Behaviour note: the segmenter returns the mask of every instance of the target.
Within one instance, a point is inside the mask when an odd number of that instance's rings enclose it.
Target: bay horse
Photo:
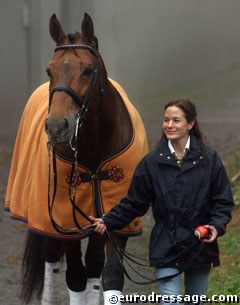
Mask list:
[[[147,152],[147,141],[144,126],[138,113],[119,84],[108,77],[104,63],[98,49],[98,44],[91,17],[85,13],[81,26],[82,33],[65,34],[60,23],[55,14],[50,18],[49,27],[51,36],[56,43],[56,48],[52,59],[46,67],[50,80],[42,85],[33,92],[23,112],[16,140],[6,195],[6,209],[10,211],[11,217],[28,222],[28,231],[22,265],[23,272],[22,299],[27,305],[34,295],[41,299],[41,305],[60,304],[58,296],[56,281],[61,260],[66,257],[66,281],[71,305],[99,304],[99,288],[101,275],[105,305],[110,304],[111,296],[121,294],[125,282],[120,262],[109,239],[94,233],[88,214],[100,217],[125,196],[134,170],[137,164]],[[126,247],[128,237],[141,234],[141,219],[137,218],[123,230],[112,232],[111,237],[117,246],[123,249]],[[89,238],[84,259],[82,258],[81,239]]]

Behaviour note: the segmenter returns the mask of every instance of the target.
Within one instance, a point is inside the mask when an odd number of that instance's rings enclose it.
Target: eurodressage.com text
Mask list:
[[[214,295],[210,297],[210,298],[205,295],[192,295],[194,296],[186,295],[176,295],[178,296],[170,295],[171,296],[166,295],[162,295],[156,294],[153,292],[149,295],[140,294],[124,295],[112,295],[109,300],[110,304],[115,305],[113,304],[117,304],[120,300],[121,303],[136,303],[136,304],[140,302],[143,303],[158,303],[162,301],[166,303],[186,303],[199,304],[200,302],[207,303],[224,303],[239,304],[240,302],[240,296],[234,295]]]

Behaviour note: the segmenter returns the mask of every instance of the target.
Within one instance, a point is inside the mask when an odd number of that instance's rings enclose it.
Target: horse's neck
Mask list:
[[[120,95],[110,82],[108,81],[107,85],[104,90],[104,97],[97,114],[89,114],[80,132],[79,145],[79,160],[81,163],[98,165],[102,161],[118,152],[128,144],[131,138],[132,132],[132,123],[127,109]]]

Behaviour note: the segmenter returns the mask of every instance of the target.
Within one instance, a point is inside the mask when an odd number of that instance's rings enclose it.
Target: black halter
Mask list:
[[[75,92],[72,88],[65,84],[60,83],[58,84],[54,87],[50,89],[49,100],[49,111],[51,106],[51,102],[53,95],[56,91],[63,91],[70,96],[71,96],[74,101],[80,108],[79,115],[78,113],[79,119],[79,125],[80,127],[85,119],[85,118],[88,111],[89,105],[91,101],[92,97],[95,87],[97,79],[98,73],[98,69],[97,65],[93,71],[93,74],[86,94],[84,98],[84,99]],[[89,51],[96,57],[97,57],[97,50],[93,47],[88,45],[80,44],[67,44],[69,45],[64,45],[58,46],[55,48],[55,52],[63,50],[72,49],[85,49]]]

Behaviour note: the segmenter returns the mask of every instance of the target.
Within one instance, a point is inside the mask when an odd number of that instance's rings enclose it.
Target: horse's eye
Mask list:
[[[46,71],[48,76],[51,78],[52,74],[51,76],[51,72],[50,68],[47,68]]]
[[[93,72],[93,68],[85,68],[85,70],[83,72],[83,76],[90,77],[91,76]]]

